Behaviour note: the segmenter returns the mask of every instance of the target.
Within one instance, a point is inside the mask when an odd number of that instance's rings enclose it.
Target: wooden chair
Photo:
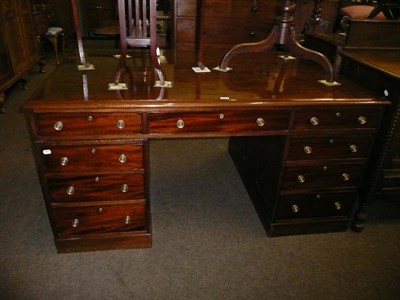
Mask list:
[[[156,0],[118,0],[118,13],[119,21],[120,43],[120,49],[121,53],[115,76],[114,83],[110,85],[109,89],[126,89],[123,84],[120,83],[120,77],[122,72],[126,65],[127,50],[128,46],[131,47],[150,48],[150,53],[152,62],[159,80],[159,85],[163,87],[165,83],[163,74],[161,70],[158,58],[157,51],[156,22]]]

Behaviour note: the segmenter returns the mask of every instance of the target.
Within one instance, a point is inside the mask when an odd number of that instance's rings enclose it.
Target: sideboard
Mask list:
[[[277,52],[247,55],[238,55],[230,61],[231,72],[194,73],[192,69],[191,51],[179,53],[180,57],[188,57],[187,62],[173,63],[165,52],[162,67],[167,79],[173,82],[172,88],[154,87],[154,71],[144,66],[128,67],[121,78],[128,84],[128,90],[110,91],[106,88],[113,79],[117,60],[111,57],[90,57],[90,62],[96,66],[94,71],[78,71],[74,60],[65,61],[24,106],[32,139],[32,147],[57,250],[61,252],[87,251],[122,248],[152,247],[151,207],[157,205],[156,201],[150,205],[150,154],[151,140],[165,138],[230,137],[229,151],[267,233],[271,237],[347,230],[361,189],[365,188],[365,176],[378,129],[388,101],[349,80],[339,77],[340,86],[325,86],[318,81],[325,77],[322,67],[310,61],[280,59]],[[220,58],[216,57],[213,62],[217,65]]]

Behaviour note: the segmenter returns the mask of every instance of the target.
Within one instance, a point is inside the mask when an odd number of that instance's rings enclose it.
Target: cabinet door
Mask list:
[[[9,54],[5,41],[3,37],[3,32],[0,30],[0,86],[2,86],[2,83],[7,81],[7,80],[13,76],[12,68],[10,62]],[[3,19],[2,15],[0,20]],[[1,22],[0,24],[0,28],[1,30]]]
[[[16,1],[12,0],[2,0],[0,3],[1,19],[3,20],[4,38],[6,45],[9,50],[11,64],[15,73],[23,72],[39,55],[38,41],[37,41],[33,26],[30,3],[30,0],[20,0]]]

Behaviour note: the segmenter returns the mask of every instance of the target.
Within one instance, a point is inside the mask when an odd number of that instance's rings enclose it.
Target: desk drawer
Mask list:
[[[364,166],[363,164],[328,164],[322,165],[291,167],[286,167],[281,189],[287,191],[293,190],[337,188],[356,188],[361,180],[363,174]]]
[[[369,135],[353,135],[349,136],[345,135],[332,135],[330,136],[314,136],[310,137],[298,136],[290,138],[290,144],[287,159],[288,161],[301,160],[330,159],[366,159],[373,141],[373,136]]]
[[[300,111],[296,112],[294,126],[294,130],[311,130],[332,129],[330,130],[339,129],[354,129],[377,128],[379,124],[381,112],[378,108],[359,109],[343,108],[338,109],[320,110]]]
[[[145,199],[144,183],[144,175],[141,173],[121,173],[117,174],[101,174],[89,176],[75,176],[62,178],[49,178],[48,183],[49,193],[53,203],[60,202],[93,201],[117,201],[124,200]]]
[[[180,113],[159,113],[149,114],[149,120],[148,125],[149,133],[179,133],[202,132],[224,132],[267,131],[275,130],[280,131],[288,130],[290,117],[290,113],[286,111],[255,111],[233,112],[218,112]]]
[[[276,220],[283,219],[311,218],[320,217],[343,216],[349,217],[352,211],[355,199],[355,193],[323,193],[321,194],[310,194],[290,195],[284,196],[279,199],[276,215]]]
[[[98,138],[99,135],[124,135],[138,133],[142,133],[142,124],[141,115],[136,113],[64,113],[62,114],[53,113],[49,114],[36,114],[35,116],[38,136],[59,137],[66,137],[87,136],[87,138]]]
[[[129,171],[143,168],[143,149],[142,144],[135,144],[116,144],[108,145],[102,144],[80,145],[49,145],[40,147],[40,152],[43,158],[44,166],[46,172],[64,174],[102,173],[109,172]]]
[[[57,207],[53,209],[58,237],[64,237],[74,235],[94,234],[125,231],[136,230],[145,230],[145,203],[140,203],[138,204],[101,205],[87,206],[61,207]]]

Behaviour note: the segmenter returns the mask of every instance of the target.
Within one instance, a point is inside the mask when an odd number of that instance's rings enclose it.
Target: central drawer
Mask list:
[[[42,154],[45,170],[46,172],[63,174],[72,173],[94,173],[109,172],[126,171],[143,168],[143,148],[141,142],[135,143],[115,144],[65,145],[44,145],[40,146],[40,153]]]
[[[145,230],[145,226],[146,222],[145,217],[145,203],[140,203],[138,204],[99,205],[87,206],[59,207],[53,208],[53,211],[55,219],[55,225],[57,229],[57,235],[60,237],[64,237],[73,235],[94,234],[135,230]]]
[[[289,129],[290,113],[287,111],[229,111],[227,112],[202,112],[190,113],[186,112],[180,113],[150,113],[148,116],[148,129],[149,133],[173,133],[204,132],[228,132],[265,131],[277,130],[282,131]]]

